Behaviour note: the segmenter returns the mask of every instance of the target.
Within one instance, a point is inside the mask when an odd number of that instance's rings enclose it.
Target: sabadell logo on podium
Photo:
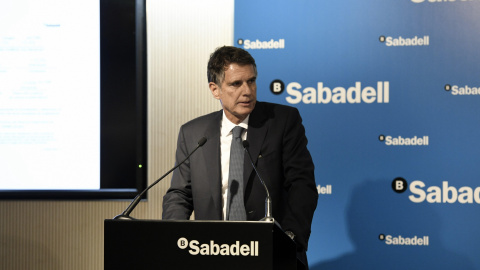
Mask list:
[[[217,244],[212,240],[208,243],[201,243],[197,240],[193,240],[189,241],[187,238],[182,237],[178,239],[177,244],[180,249],[185,249],[189,248],[188,252],[192,255],[210,255],[217,256],[215,255],[226,256],[259,256],[259,241],[252,241],[248,244],[240,244],[240,241],[237,241],[233,244]]]

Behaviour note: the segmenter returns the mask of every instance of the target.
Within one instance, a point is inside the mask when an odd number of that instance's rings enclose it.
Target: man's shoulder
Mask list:
[[[296,110],[296,108],[291,106],[282,104],[269,102],[261,101],[257,101],[257,105],[258,105],[261,107],[274,109],[287,110]]]
[[[288,114],[294,112],[298,112],[298,109],[294,107],[288,105],[278,104],[279,103],[263,102],[257,101],[256,108],[258,108],[258,110],[264,112],[262,113],[267,115],[276,114]]]
[[[204,126],[208,123],[214,123],[214,121],[222,119],[221,118],[222,114],[222,110],[218,111],[217,111],[200,116],[189,121],[182,125],[183,128],[192,128],[200,126]]]

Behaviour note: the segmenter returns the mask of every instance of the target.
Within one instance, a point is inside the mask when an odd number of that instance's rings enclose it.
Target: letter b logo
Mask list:
[[[270,85],[270,89],[273,94],[278,95],[284,92],[285,87],[284,83],[280,80],[277,79],[277,80],[272,81]]]
[[[406,191],[408,187],[408,183],[407,182],[404,178],[400,177],[396,177],[392,182],[392,189],[397,193],[402,193]]]
[[[177,244],[180,249],[184,249],[188,247],[188,243],[189,244],[187,239],[183,237],[181,238],[179,238],[177,242]]]
[[[273,85],[273,92],[279,92],[283,89],[281,89],[281,84],[279,82],[275,82]]]

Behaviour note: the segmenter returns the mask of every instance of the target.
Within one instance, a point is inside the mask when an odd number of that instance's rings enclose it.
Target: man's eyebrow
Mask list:
[[[244,80],[240,79],[236,79],[238,80],[234,80],[229,83],[231,84],[241,82]],[[256,80],[258,78],[255,76],[252,77],[245,80],[246,81]]]

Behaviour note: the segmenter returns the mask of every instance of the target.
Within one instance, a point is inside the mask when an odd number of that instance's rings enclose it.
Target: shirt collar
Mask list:
[[[222,134],[224,134],[226,136],[230,134],[231,134],[232,130],[236,125],[227,118],[225,113],[223,110],[222,127]],[[248,128],[249,116],[251,115],[248,115],[242,122],[238,124],[238,126],[240,126],[247,130]]]

